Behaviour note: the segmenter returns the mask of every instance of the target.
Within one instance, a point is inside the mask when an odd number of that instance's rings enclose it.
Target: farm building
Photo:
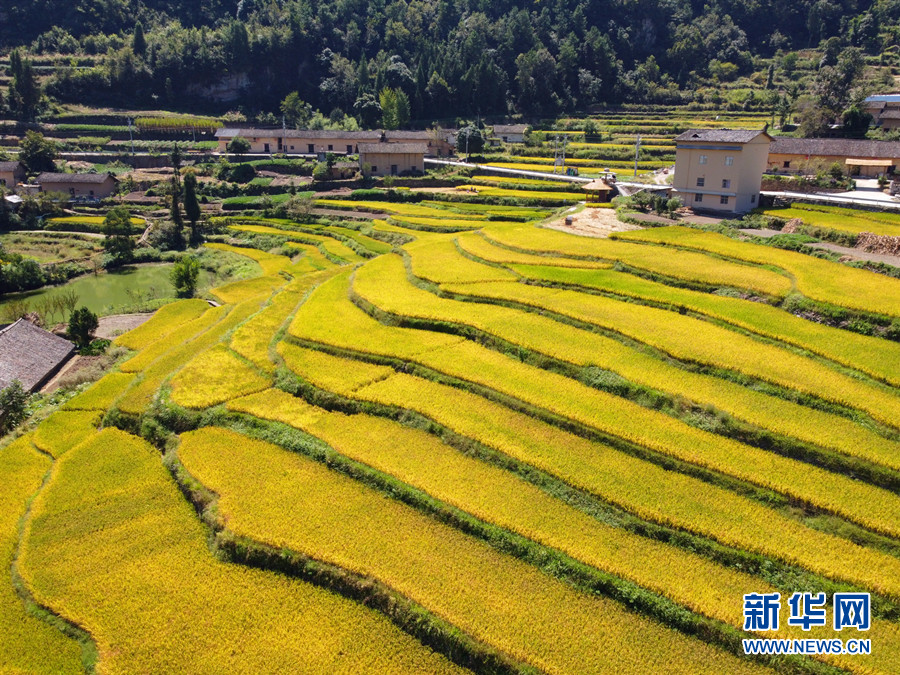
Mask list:
[[[880,94],[867,97],[863,103],[863,110],[871,114],[876,125],[882,125],[882,120],[889,114],[900,110],[900,94]],[[888,129],[893,127],[884,127]]]
[[[672,191],[680,196],[685,205],[696,209],[735,213],[743,213],[757,207],[762,175],[765,169],[771,138],[765,131],[751,130],[708,129],[704,130],[689,130],[676,137],[676,160]]]
[[[378,142],[380,143],[359,144],[359,156],[360,168],[366,176],[402,175],[408,173],[420,173],[424,171],[424,158],[427,147],[425,143],[398,143]]]
[[[608,202],[616,189],[605,181],[601,179],[597,179],[583,185],[583,189],[586,194],[586,203]]]
[[[900,163],[900,142],[829,138],[800,139],[796,138],[775,138],[770,146],[768,164],[770,171],[782,173],[814,173],[817,169],[826,168],[836,163],[841,165],[848,174],[864,176],[875,176],[879,174],[893,171]]]
[[[91,197],[99,199],[108,197],[115,191],[118,179],[110,173],[86,173],[78,174],[45,172],[38,175],[36,181],[41,192],[62,192],[74,197]]]
[[[75,350],[72,343],[37,326],[26,319],[22,318],[0,330],[0,389],[6,388],[15,380],[20,381],[24,389],[35,392],[52,377],[68,360]]]
[[[15,187],[17,183],[24,181],[26,177],[26,171],[24,165],[18,161],[4,161],[0,163],[0,185],[11,189]]]
[[[500,125],[493,125],[493,131],[494,135],[500,138],[503,142],[510,143],[520,143],[524,142],[524,136],[528,126],[524,124]]]
[[[357,154],[359,143],[370,143],[384,140],[390,143],[420,142],[426,144],[426,154],[430,156],[445,156],[451,154],[453,147],[451,140],[455,132],[451,130],[403,131],[365,131],[270,129],[248,128],[221,128],[216,133],[220,152],[227,152],[227,145],[236,137],[242,137],[250,143],[250,153],[316,154],[331,152],[342,154]]]

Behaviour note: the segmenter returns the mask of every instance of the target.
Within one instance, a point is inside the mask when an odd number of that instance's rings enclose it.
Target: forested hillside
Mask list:
[[[0,10],[0,51],[20,45],[34,58],[52,55],[44,90],[58,100],[136,106],[212,105],[217,113],[240,107],[279,114],[279,104],[292,90],[299,93],[288,116],[301,123],[310,112],[303,102],[339,120],[345,112],[363,122],[378,115],[378,95],[386,86],[406,93],[412,120],[422,121],[474,114],[547,116],[606,102],[722,104],[720,84],[745,80],[740,107],[753,110],[773,106],[778,89],[785,90],[803,65],[818,68],[820,58],[834,66],[841,52],[855,46],[871,65],[893,65],[900,31],[900,0],[804,0],[797,2],[726,0],[716,3],[682,0],[559,0],[535,2],[456,0],[329,0],[314,3],[303,0],[199,0],[193,3],[161,0],[19,0]],[[812,57],[801,50],[820,48]]]

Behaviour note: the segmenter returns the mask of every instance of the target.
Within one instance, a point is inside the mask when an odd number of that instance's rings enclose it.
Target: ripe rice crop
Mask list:
[[[397,225],[406,229],[419,230],[432,230],[453,232],[458,231],[477,229],[486,223],[479,221],[440,217],[436,218],[397,216],[392,216],[390,220]],[[448,216],[453,214],[447,213]]]
[[[316,243],[332,255],[351,262],[357,262],[363,260],[357,253],[339,241],[331,237],[286,230],[260,225],[230,225],[229,229],[254,233],[281,236],[297,241],[309,243]]]
[[[294,280],[273,297],[270,305],[235,330],[231,338],[231,348],[236,352],[253,363],[259,368],[269,373],[274,372],[274,366],[269,357],[269,346],[275,335],[310,289],[331,276],[333,272],[329,271],[325,273],[313,274]]]
[[[238,665],[249,672],[291,672],[298,668],[319,673],[360,670],[372,672],[459,672],[455,667],[391,625],[384,617],[324,590],[284,576],[216,561],[209,552],[206,532],[162,464],[157,451],[146,442],[110,428],[60,461],[54,469],[52,481],[37,498],[25,535],[20,571],[40,602],[86,629],[97,643],[103,672],[159,672],[176,673],[229,672]]]
[[[764,554],[839,579],[848,580],[895,594],[900,593],[900,583],[884,585],[885,576],[899,564],[888,556],[858,546],[846,540],[808,528],[753,501],[683,474],[672,472],[599,443],[589,441],[465,391],[402,373],[393,374],[376,371],[381,367],[297,348],[284,351],[288,365],[304,378],[321,387],[355,398],[418,411],[451,429],[556,476],[573,485],[638,515],[642,518],[699,533],[729,545]],[[279,415],[298,408],[285,399]],[[881,570],[872,575],[870,564]],[[823,558],[821,551],[835,551]],[[402,334],[409,329],[393,329]]]
[[[753,425],[895,469],[900,469],[900,445],[843,418],[762,393],[730,381],[685,370],[607,337],[581,330],[545,317],[500,306],[443,299],[406,283],[397,264],[383,265],[378,274],[379,285],[376,289],[366,269],[359,271],[355,288],[360,295],[385,311],[404,316],[450,322],[462,326],[471,326],[529,350],[580,366],[595,366],[617,373],[628,380],[706,406],[713,406]],[[562,298],[568,292],[529,286],[522,297],[516,295],[522,286],[502,283],[497,293],[487,292],[493,297],[524,301],[542,309],[565,312],[568,305]],[[465,294],[474,286],[476,296],[486,287],[471,281],[469,285],[445,285],[448,291]],[[813,366],[809,373],[815,373],[818,365],[796,356],[794,367],[801,375],[804,365]],[[776,348],[766,345],[762,355],[777,359]],[[453,270],[452,260],[447,257],[441,269]],[[652,325],[652,316],[647,314],[642,325]],[[693,320],[673,313],[672,320]],[[699,340],[701,330],[687,331]],[[628,309],[618,314],[614,304],[611,313],[622,316]],[[736,339],[735,350],[740,350],[741,343]],[[423,256],[428,246],[419,246]],[[855,380],[850,381],[854,386],[863,387]],[[592,296],[579,296],[588,301]]]
[[[278,417],[318,437],[345,456],[372,467],[480,519],[567,554],[587,564],[650,589],[698,613],[724,621],[739,629],[743,627],[742,607],[732,599],[741,597],[747,588],[763,587],[767,593],[776,590],[756,578],[721,566],[683,550],[606,525],[556,499],[521,478],[456,451],[426,432],[410,429],[388,420],[364,415],[347,416],[339,413],[305,414],[311,407],[283,395],[277,395]],[[880,637],[900,647],[900,630],[885,621],[876,627]],[[780,637],[810,637],[798,629],[781,630]],[[839,637],[829,629],[816,631],[817,638]],[[294,414],[288,412],[293,402]]]
[[[137,354],[122,364],[121,370],[130,373],[138,373],[144,370],[154,361],[169,351],[176,345],[186,342],[207,329],[223,318],[229,311],[228,307],[221,306],[214,308],[209,308],[200,316],[179,326],[176,330],[169,333],[166,338],[154,341],[144,348]]]
[[[526,200],[530,200],[548,202],[575,202],[584,201],[585,197],[584,193],[574,192],[557,192],[530,190],[520,190],[488,187],[477,185],[470,185],[468,186],[458,187],[457,190],[474,190],[480,195],[502,197],[508,197]]]
[[[284,278],[278,275],[267,275],[233,282],[211,289],[211,293],[217,297],[221,302],[228,304],[238,303],[252,298],[268,296],[277,289],[283,286],[286,282]]]
[[[0,450],[0,564],[5,571],[0,587],[0,633],[4,637],[0,642],[0,670],[11,673],[45,673],[49,675],[60,673],[83,673],[80,648],[77,642],[64,636],[58,629],[26,612],[23,602],[14,589],[9,572],[14,560],[19,532],[19,519],[24,516],[29,501],[41,486],[44,477],[52,462],[33,449],[30,435],[24,435]]]
[[[166,116],[162,117],[138,117],[133,121],[139,131],[149,131],[153,132],[162,131],[166,132],[189,131],[199,131],[209,133],[215,132],[221,125],[221,120],[214,118],[209,118],[185,116]]]
[[[225,345],[219,344],[208,350],[199,354],[186,364],[173,378],[171,382],[172,389],[171,398],[173,402],[188,408],[202,409],[245,395],[263,390],[269,386],[269,380],[263,377],[231,352]]]
[[[514,185],[519,185],[531,187],[559,188],[568,184],[566,182],[546,180],[522,178],[511,176],[487,175],[483,174],[472,176],[471,181],[477,183],[481,183],[490,185],[495,184],[499,186]]]
[[[310,269],[314,271],[321,270],[331,267],[335,264],[326,257],[316,246],[289,241],[285,244],[285,248],[297,251],[301,253],[303,257],[296,263],[293,264],[285,270],[290,274],[297,276],[308,273]]]
[[[873,212],[818,205],[796,203],[787,208],[773,208],[762,211],[763,214],[789,220],[799,218],[809,225],[858,234],[864,232],[885,236],[900,236],[900,214]]]
[[[352,229],[339,226],[330,226],[327,231],[337,232],[340,235],[351,239],[372,252],[379,254],[390,252],[393,248],[390,244],[366,235]]]
[[[439,208],[426,206],[419,204],[400,202],[323,199],[318,199],[315,204],[320,207],[367,211],[378,213],[388,213],[403,216],[434,218],[440,218],[448,216],[452,212]],[[464,214],[458,213],[453,215],[454,219],[486,220],[486,215],[479,213]]]
[[[302,456],[223,430],[206,429],[183,435],[179,454],[187,470],[220,496],[219,507],[234,532],[290,548],[378,580],[501,651],[547,672],[600,672],[614,668],[625,672],[666,667],[692,672],[737,672],[756,669],[718,650],[631,613],[605,598],[581,594],[531,567],[383,495]],[[264,397],[260,407],[267,409]]]
[[[606,269],[612,267],[611,263],[607,263],[594,261],[518,252],[492,245],[483,237],[475,233],[466,233],[459,236],[456,241],[460,248],[471,255],[486,261],[503,264],[534,265],[544,265],[558,267],[568,267],[598,269]]]
[[[206,301],[199,299],[187,299],[174,302],[164,306],[155,312],[149,320],[141,325],[116,338],[117,343],[126,347],[137,350],[142,349],[152,343],[168,336],[184,324],[199,317],[210,308]]]
[[[507,270],[474,262],[460,255],[453,240],[444,238],[438,240],[428,240],[407,245],[406,249],[410,254],[412,271],[414,275],[439,284],[503,281],[513,281],[517,278],[513,273]]]
[[[488,217],[494,216],[508,218],[521,221],[539,220],[549,215],[550,209],[532,206],[528,207],[487,204],[472,202],[445,202],[429,200],[425,200],[419,203],[425,206],[433,206],[453,213],[474,214],[481,214]]]
[[[131,385],[137,375],[132,373],[110,372],[85,391],[69,400],[63,407],[64,410],[84,410],[105,411],[111,407],[119,396]]]
[[[95,433],[102,417],[102,412],[95,410],[87,411],[57,411],[44,420],[35,431],[33,439],[35,446],[55,458],[60,457],[87,438]]]
[[[577,237],[545,228],[520,227],[491,229],[486,235],[488,240],[511,248],[550,253],[557,255],[618,261],[633,267],[672,278],[715,286],[743,288],[780,298],[786,296],[792,289],[791,280],[787,277],[759,267],[716,259],[700,253],[681,252],[677,255],[672,255],[667,251],[606,239]]]
[[[135,415],[141,415],[152,402],[163,382],[174,372],[204,350],[210,348],[220,341],[230,332],[259,310],[261,304],[259,300],[249,300],[229,308],[220,308],[228,312],[227,316],[210,328],[188,341],[172,342],[172,348],[155,358],[142,370],[140,379],[120,400],[118,406],[123,412]],[[143,357],[143,353],[136,358]],[[132,359],[127,365],[136,359]]]
[[[740,260],[778,266],[795,277],[798,290],[813,300],[859,310],[892,316],[900,316],[900,281],[868,271],[854,268],[783,249],[737,241],[716,233],[708,233],[681,227],[665,227],[624,234],[617,234],[615,238],[633,241],[650,242],[706,251]]]
[[[705,321],[669,312],[665,310],[567,290],[551,289],[516,283],[475,284],[463,286],[446,286],[445,290],[479,297],[503,299],[553,311],[559,314],[612,330],[646,344],[685,362],[705,364],[729,370],[843,405],[863,410],[884,423],[897,426],[900,418],[900,398],[880,385],[869,383],[839,372],[822,363],[775,345],[768,344]],[[722,349],[723,344],[729,345],[727,350]]]
[[[854,424],[750,391],[732,383],[680,370],[607,338],[504,307],[457,302],[436,297],[399,279],[400,263],[385,257],[377,273],[369,275],[372,265],[358,271],[353,290],[376,306],[395,314],[439,320],[472,326],[521,346],[578,365],[597,365],[649,386],[709,405],[714,405],[750,422],[810,441],[899,467],[896,445],[872,434],[856,433]],[[629,401],[604,393],[597,398],[605,413],[585,423],[632,442],[751,481],[839,512],[864,524],[878,522],[882,531],[900,533],[900,529],[888,524],[885,509],[900,507],[888,493],[869,489],[845,478],[802,463],[711,435],[683,425],[667,416],[644,410]],[[823,501],[820,492],[847,494],[862,488],[857,498],[877,499],[880,506],[861,509],[845,498],[832,496]],[[860,436],[869,436],[875,448],[860,449]],[[644,429],[636,429],[627,420],[644,419]],[[557,291],[547,306],[558,305]],[[827,424],[822,432],[808,424]],[[580,394],[582,402],[597,397]],[[833,489],[821,490],[822,486],[831,484]],[[665,436],[667,444],[658,443]]]
[[[211,249],[226,251],[250,258],[260,265],[265,275],[273,275],[285,269],[290,263],[289,259],[285,256],[275,255],[253,248],[232,246],[224,244],[214,243],[206,243],[204,246]]]
[[[373,354],[390,353],[402,358],[410,358],[424,351],[446,348],[451,345],[464,341],[461,337],[421,330],[403,332],[404,339],[398,341],[396,330],[380,324],[353,305],[347,298],[350,271],[340,274],[319,286],[299,308],[289,328],[289,334],[302,338],[340,346],[348,345]]]
[[[759,334],[798,346],[896,385],[900,385],[900,347],[896,343],[835,328],[803,319],[781,309],[761,303],[672,287],[614,271],[561,270],[560,259],[532,257],[534,262],[513,266],[515,271],[529,278],[599,289],[621,295],[668,304],[678,309],[682,308],[716,318]],[[484,239],[475,235],[464,235],[457,240],[462,248],[486,260],[515,263],[515,254],[489,245]]]

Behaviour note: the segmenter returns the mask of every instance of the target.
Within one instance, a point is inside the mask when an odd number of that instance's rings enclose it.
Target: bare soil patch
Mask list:
[[[111,339],[120,335],[141,325],[152,317],[152,313],[147,313],[143,314],[123,314],[106,316],[99,319],[99,326],[94,335],[98,338]]]
[[[606,208],[587,207],[577,213],[567,213],[561,218],[546,225],[549,228],[581,236],[604,238],[615,232],[632,231],[642,229],[640,226],[620,221],[617,217],[614,209]],[[571,224],[566,223],[567,216],[573,220]]]

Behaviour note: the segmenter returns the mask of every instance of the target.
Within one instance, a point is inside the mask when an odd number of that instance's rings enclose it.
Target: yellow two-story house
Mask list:
[[[676,137],[676,160],[673,181],[673,192],[682,199],[685,205],[695,209],[731,213],[744,213],[758,206],[762,177],[767,165],[770,144],[773,139],[763,130],[699,129],[687,131]]]

